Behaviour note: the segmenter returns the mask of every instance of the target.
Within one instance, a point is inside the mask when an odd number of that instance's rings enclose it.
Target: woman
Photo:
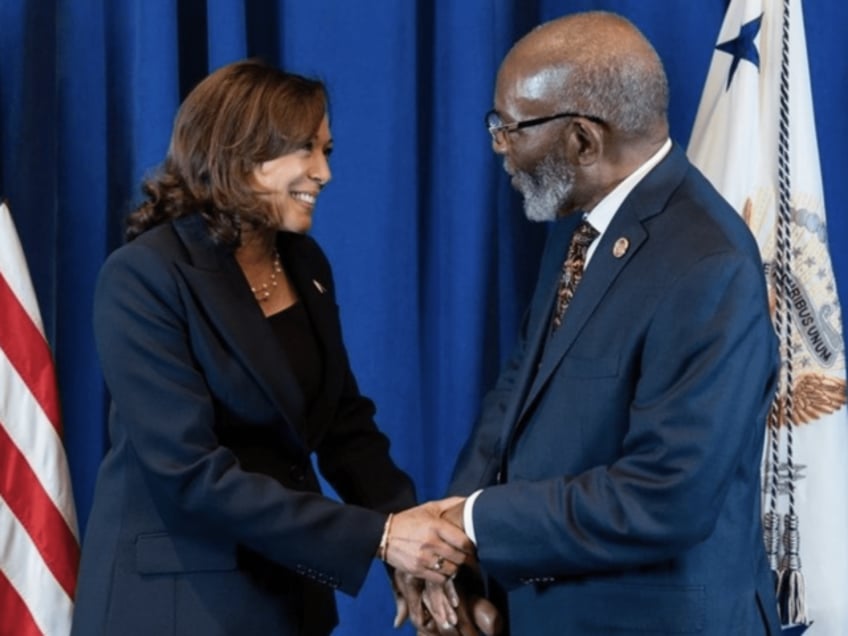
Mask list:
[[[127,244],[110,255],[101,272],[95,294],[94,323],[97,348],[112,401],[109,429],[111,445],[101,467],[83,549],[73,629],[75,636],[175,634],[328,634],[337,622],[333,589],[356,595],[375,556],[410,575],[438,582],[453,574],[472,548],[460,531],[437,517],[442,509],[433,503],[390,516],[415,504],[413,485],[389,458],[387,441],[373,423],[373,403],[359,394],[342,341],[331,270],[319,246],[307,236],[317,198],[331,177],[328,160],[332,147],[325,90],[320,83],[247,60],[217,70],[192,90],[177,114],[168,155],[157,174],[143,185],[147,200],[129,217]],[[311,460],[314,452],[320,470],[346,503],[323,498]]]

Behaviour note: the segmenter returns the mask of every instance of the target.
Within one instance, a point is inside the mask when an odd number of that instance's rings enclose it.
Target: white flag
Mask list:
[[[848,413],[846,409],[846,378],[840,307],[827,244],[827,230],[810,84],[801,0],[731,0],[714,52],[688,151],[690,158],[746,220],[758,240],[767,272],[775,327],[779,338],[782,358],[781,381],[763,461],[763,503],[766,540],[773,567],[781,573],[781,618],[785,624],[812,623],[807,636],[848,635]]]
[[[40,315],[25,259],[9,212],[5,204],[0,202],[0,636],[67,636],[70,628],[79,556],[76,514],[61,433],[59,402],[51,353],[45,339]]]

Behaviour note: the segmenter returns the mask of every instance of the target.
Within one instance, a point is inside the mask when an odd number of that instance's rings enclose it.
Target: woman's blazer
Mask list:
[[[323,354],[325,381],[319,398],[308,413],[291,364],[259,307],[231,251],[211,242],[203,219],[196,213],[150,230],[113,253],[102,268],[95,293],[94,322],[96,344],[112,401],[109,423],[111,445],[101,466],[83,549],[73,629],[74,636],[152,634],[324,634],[337,622],[332,589],[355,595],[371,566],[387,512],[410,507],[415,501],[412,483],[390,460],[388,439],[374,426],[374,405],[359,393],[343,344],[330,265],[315,241],[306,235],[279,233],[278,248],[285,267],[310,318]],[[311,459],[313,452],[324,477],[350,506],[322,497]]]

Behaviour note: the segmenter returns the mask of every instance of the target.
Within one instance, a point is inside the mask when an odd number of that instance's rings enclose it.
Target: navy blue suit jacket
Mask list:
[[[778,361],[759,249],[742,221],[676,147],[626,198],[600,241],[559,330],[550,337],[549,324],[562,263],[577,217],[556,222],[542,259],[540,275],[517,348],[485,402],[482,414],[458,461],[450,490],[463,495],[484,487],[472,510],[480,559],[486,573],[508,591],[508,612],[513,636],[616,634],[773,634],[778,631],[775,600],[764,551],[760,515],[760,461],[767,413],[773,393]],[[613,245],[621,238],[629,243],[624,255],[614,254]]]
[[[325,371],[321,396],[308,414],[289,361],[253,297],[231,251],[212,244],[200,216],[194,215],[154,228],[112,254],[103,267],[97,285],[94,312],[96,342],[112,403],[109,426],[111,445],[101,467],[83,549],[73,628],[74,636],[133,635],[327,634],[337,621],[332,589],[356,594],[373,560],[387,512],[414,505],[412,482],[389,459],[388,442],[373,423],[374,405],[359,394],[343,345],[330,267],[319,246],[308,236],[280,233],[277,246],[287,271],[309,315],[323,353]],[[323,498],[309,456],[314,452],[323,475],[350,506]]]

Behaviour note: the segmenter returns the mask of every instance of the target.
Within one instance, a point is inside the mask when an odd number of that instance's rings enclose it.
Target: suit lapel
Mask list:
[[[259,386],[290,425],[282,432],[290,444],[305,451],[303,440],[297,432],[304,429],[305,407],[293,370],[281,347],[276,346],[276,339],[264,315],[252,295],[232,252],[213,244],[207,234],[204,222],[198,214],[175,220],[174,227],[189,252],[190,262],[177,264],[209,319]]]
[[[500,446],[505,453],[509,447],[509,439],[515,432],[517,425],[528,401],[527,396],[536,377],[539,359],[543,352],[549,331],[550,319],[556,296],[562,263],[565,256],[572,233],[580,221],[579,214],[559,220],[553,224],[546,242],[539,269],[539,276],[527,318],[525,351],[522,357],[521,368],[517,371],[515,385],[505,409],[500,439],[507,441]]]
[[[595,251],[576,292],[569,305],[562,326],[550,336],[549,328],[545,328],[544,333],[549,340],[539,360],[539,366],[521,415],[534,400],[577,338],[596,307],[602,302],[603,298],[616,278],[635,254],[646,237],[645,231],[639,222],[622,207],[614,220],[607,229]],[[622,257],[616,258],[612,253],[612,247],[618,238],[626,238],[629,243],[629,249]],[[552,296],[556,296],[557,280]],[[553,309],[553,298],[549,308]]]
[[[558,284],[558,274],[549,293],[548,314],[541,318],[537,331],[550,340],[542,349],[538,362],[538,367],[516,422],[521,421],[579,335],[589,319],[623,269],[630,263],[648,237],[644,224],[645,220],[663,211],[670,195],[683,178],[689,164],[680,148],[675,144],[668,155],[638,184],[621,205],[601,239],[568,308],[562,326],[550,338],[548,325]],[[628,247],[623,255],[617,257],[612,250],[618,239],[627,239]],[[576,224],[576,220],[570,224],[566,246]]]

